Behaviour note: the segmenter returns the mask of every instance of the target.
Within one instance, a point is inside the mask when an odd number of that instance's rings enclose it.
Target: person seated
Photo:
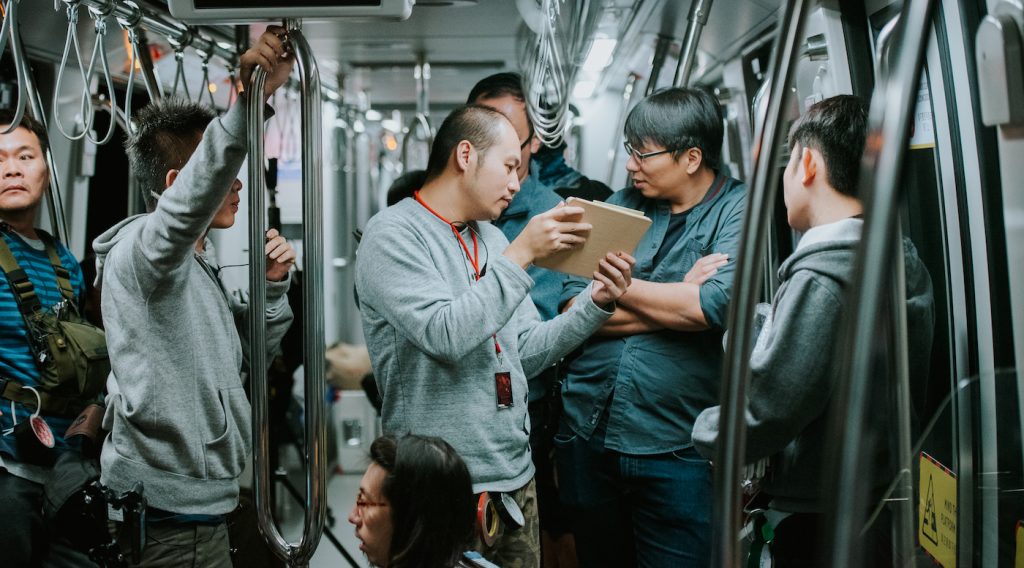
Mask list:
[[[472,554],[463,554],[473,545],[475,510],[470,473],[465,463],[451,446],[441,438],[408,434],[397,438],[385,435],[375,440],[370,447],[370,464],[361,481],[357,498],[347,520],[354,525],[360,548],[372,564],[384,568],[445,568],[494,566],[480,560],[471,560]]]
[[[768,457],[768,474],[758,481],[769,508],[760,521],[774,526],[774,538],[768,546],[775,566],[785,567],[822,565],[816,545],[824,522],[823,458],[830,443],[827,410],[831,405],[835,379],[841,372],[836,346],[845,293],[850,283],[863,224],[861,202],[857,195],[859,169],[867,132],[867,108],[856,96],[840,95],[814,104],[794,124],[790,132],[791,155],[783,176],[784,197],[789,225],[803,234],[794,252],[779,268],[780,285],[750,358],[752,381],[745,413],[747,426],[746,461],[750,465]],[[907,317],[911,370],[926,369],[931,344],[934,302],[929,274],[909,239],[904,239]],[[720,437],[720,406],[703,410],[694,424],[693,441],[699,453],[712,459]],[[892,565],[887,525],[877,523],[866,531],[864,552],[868,565]],[[873,418],[880,427],[888,421],[883,411]]]

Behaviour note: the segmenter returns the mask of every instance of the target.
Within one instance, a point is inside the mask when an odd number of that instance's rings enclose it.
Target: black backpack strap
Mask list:
[[[61,295],[66,300],[77,305],[77,302],[72,285],[70,280],[71,276],[69,271],[64,267],[57,251],[54,238],[48,233],[38,228],[37,232],[44,245],[51,264],[56,276]]]
[[[0,268],[4,272],[22,314],[27,317],[41,308],[41,304],[35,292],[34,287],[24,270],[19,265],[7,243],[6,237],[0,231]]]

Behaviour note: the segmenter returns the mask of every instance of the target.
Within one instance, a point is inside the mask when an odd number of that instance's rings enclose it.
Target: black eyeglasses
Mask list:
[[[534,137],[535,133],[532,123],[529,123],[529,134],[527,138],[520,144],[520,149],[521,151],[526,148],[527,144],[528,146]]]
[[[628,142],[624,142],[623,145],[628,155],[630,155],[636,159],[638,163],[643,163],[645,159],[662,154],[673,152],[673,149],[668,149],[652,152],[642,153],[634,149]]]

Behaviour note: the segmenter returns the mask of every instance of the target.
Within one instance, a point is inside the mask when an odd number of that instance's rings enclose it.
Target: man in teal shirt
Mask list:
[[[642,211],[654,222],[637,247],[633,283],[604,327],[583,346],[581,355],[570,363],[562,392],[564,413],[555,442],[562,500],[569,507],[581,566],[707,566],[710,560],[712,482],[710,465],[692,448],[691,431],[697,414],[718,402],[723,332],[733,278],[732,258],[737,250],[744,207],[744,185],[718,170],[723,133],[721,108],[711,95],[698,89],[669,88],[651,95],[632,110],[625,125],[627,164],[634,185],[616,193],[608,202]],[[570,304],[587,283],[574,277],[566,283],[562,298]]]

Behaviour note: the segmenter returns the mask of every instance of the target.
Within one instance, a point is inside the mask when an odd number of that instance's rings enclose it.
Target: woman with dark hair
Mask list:
[[[371,462],[361,481],[357,500],[347,520],[356,527],[356,536],[361,541],[360,548],[372,564],[385,568],[448,568],[476,565],[462,559],[463,552],[471,549],[474,537],[474,498],[468,468],[452,447],[442,439],[409,434],[398,438],[384,435],[373,442],[370,449]]]

